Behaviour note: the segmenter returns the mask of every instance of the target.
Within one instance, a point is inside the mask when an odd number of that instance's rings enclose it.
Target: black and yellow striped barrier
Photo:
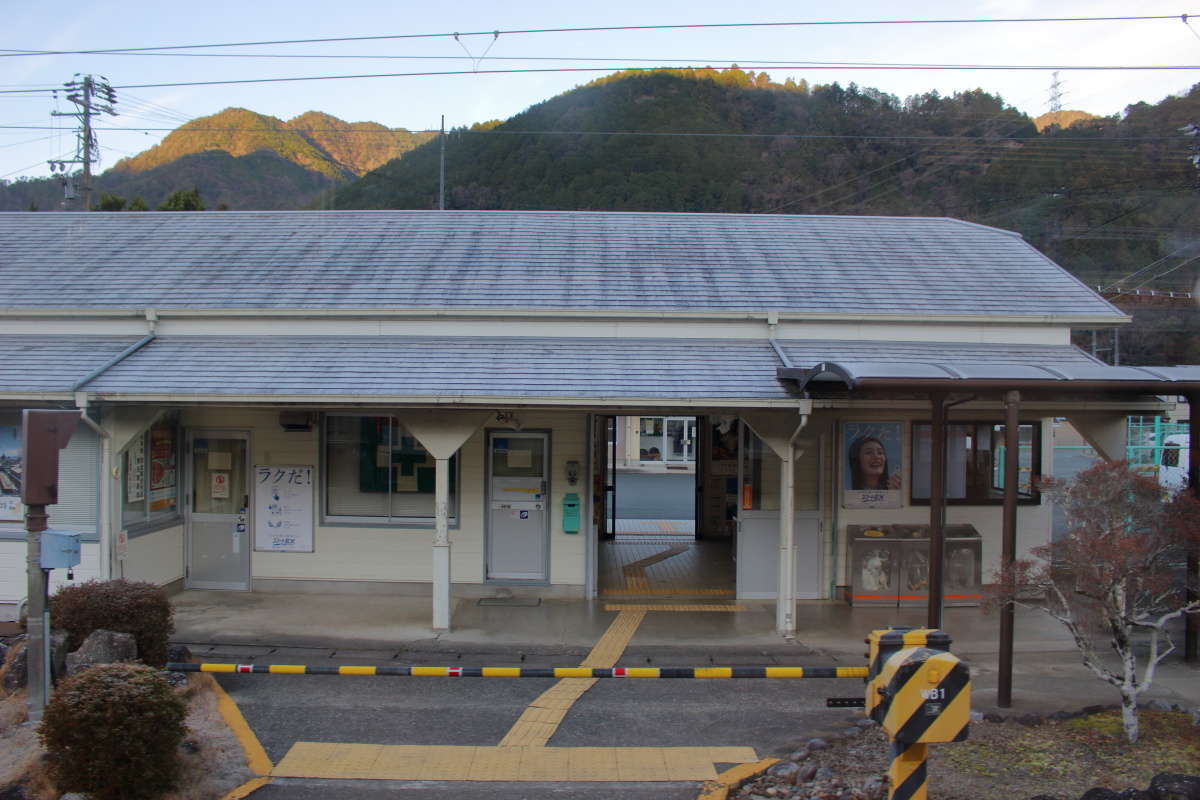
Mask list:
[[[925,800],[927,796],[927,747],[928,743],[962,741],[967,738],[970,713],[970,675],[968,666],[948,651],[950,639],[943,631],[930,629],[889,629],[873,631],[869,639],[869,673],[866,698],[866,714],[881,725],[891,742],[892,763],[889,771],[890,799],[895,800]]]
[[[551,668],[411,666],[384,665],[380,666],[325,666],[266,664],[189,663],[173,662],[166,665],[166,671],[187,672],[253,674],[372,676],[425,677],[532,678],[627,678],[650,679],[765,679],[867,678],[868,669],[863,667],[632,667],[597,668],[579,667]]]

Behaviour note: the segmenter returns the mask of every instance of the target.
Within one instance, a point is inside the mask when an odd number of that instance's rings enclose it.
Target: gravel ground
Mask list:
[[[968,742],[930,745],[929,796],[932,800],[1017,800],[1041,795],[1070,800],[1097,786],[1119,791],[1131,788],[1145,789],[1157,773],[1200,774],[1200,728],[1188,712],[1142,711],[1142,737],[1135,746],[1125,743],[1118,711],[1105,711],[1066,719],[1038,719],[1037,724],[980,721],[972,724]],[[878,800],[886,796],[889,747],[882,730],[863,721],[840,736],[811,740],[760,777],[741,786],[730,796],[752,800],[763,798],[786,798],[824,800]]]

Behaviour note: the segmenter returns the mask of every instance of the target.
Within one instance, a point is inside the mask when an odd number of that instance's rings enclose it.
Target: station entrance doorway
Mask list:
[[[737,516],[738,420],[733,417],[646,415],[596,417],[593,459],[596,485],[596,529],[598,533],[597,590],[600,597],[733,597],[735,593],[734,548]]]

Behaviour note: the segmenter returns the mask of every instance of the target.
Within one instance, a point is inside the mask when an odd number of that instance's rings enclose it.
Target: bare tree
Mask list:
[[[1124,462],[1099,464],[1068,482],[1046,479],[1041,486],[1045,495],[1065,510],[1069,529],[1063,539],[1030,551],[1036,560],[1021,560],[995,574],[999,603],[1009,602],[1042,611],[1062,623],[1070,632],[1086,666],[1102,680],[1117,688],[1121,694],[1124,730],[1130,743],[1138,741],[1137,698],[1152,685],[1157,667],[1175,648],[1167,625],[1189,613],[1200,613],[1200,602],[1186,600],[1184,580],[1194,580],[1182,567],[1188,549],[1200,547],[1200,502],[1186,492],[1164,500],[1162,487],[1131,472]],[[1096,643],[1106,639],[1120,663],[1115,667],[1101,659]],[[1141,664],[1135,643],[1147,638],[1148,651]]]

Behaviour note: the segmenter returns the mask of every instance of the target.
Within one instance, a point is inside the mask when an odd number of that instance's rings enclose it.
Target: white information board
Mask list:
[[[253,473],[255,545],[256,551],[291,552],[313,552],[314,503],[313,470],[312,465],[255,465]]]

